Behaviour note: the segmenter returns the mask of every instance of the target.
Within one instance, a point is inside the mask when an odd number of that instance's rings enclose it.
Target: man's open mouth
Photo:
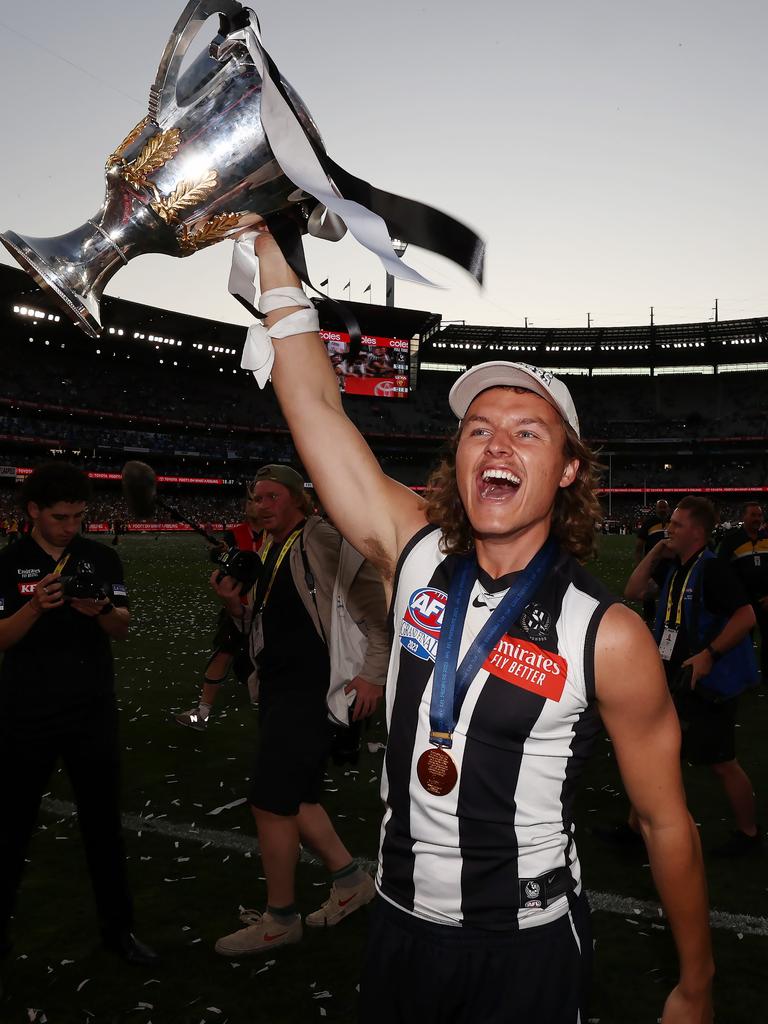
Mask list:
[[[490,500],[507,498],[513,496],[521,485],[521,479],[509,469],[487,468],[480,476],[478,489],[481,498]]]

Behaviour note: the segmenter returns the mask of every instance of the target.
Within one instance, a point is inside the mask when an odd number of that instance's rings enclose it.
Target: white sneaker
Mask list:
[[[215,944],[215,951],[223,956],[236,957],[257,954],[280,946],[299,942],[302,938],[303,932],[301,918],[297,915],[296,919],[287,927],[279,922],[277,918],[267,912],[262,913],[252,910],[243,910],[239,917],[246,927],[221,938]]]
[[[203,715],[198,706],[185,712],[174,716],[175,720],[178,724],[202,731],[206,729],[210,715]]]
[[[305,923],[311,927],[331,927],[337,924],[344,918],[356,910],[372,901],[376,893],[374,879],[366,874],[362,883],[357,888],[338,888],[336,884],[332,886],[329,898],[319,909],[305,917]]]

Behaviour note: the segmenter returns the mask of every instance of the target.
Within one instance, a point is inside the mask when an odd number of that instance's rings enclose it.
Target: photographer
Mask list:
[[[309,927],[331,927],[374,898],[374,881],[353,860],[320,802],[325,766],[333,738],[333,723],[342,724],[372,715],[382,694],[388,657],[384,589],[376,572],[331,526],[312,514],[301,475],[285,465],[267,465],[257,471],[253,494],[269,541],[262,549],[263,569],[247,610],[242,606],[235,580],[213,574],[210,582],[234,619],[242,622],[260,678],[259,744],[248,798],[256,824],[267,889],[266,912],[244,911],[240,918],[245,927],[218,940],[215,949],[221,955],[235,957],[263,952],[301,940],[303,928],[295,903],[295,873],[300,843],[316,852],[332,876],[330,899],[305,919]]]
[[[199,703],[187,711],[174,716],[176,723],[203,732],[207,727],[213,707],[221,688],[231,668],[239,682],[247,682],[252,706],[256,707],[258,699],[258,677],[247,653],[247,639],[235,625],[226,610],[222,609],[219,614],[210,657],[205,669]],[[265,533],[262,528],[252,484],[246,487],[245,519],[224,533],[222,543],[210,553],[215,561],[220,561],[223,555],[228,563],[234,562],[234,552],[245,552],[255,557],[264,542]],[[248,587],[240,583],[241,603],[245,604]]]
[[[694,764],[709,765],[722,784],[737,825],[729,840],[713,852],[723,856],[734,856],[760,849],[761,837],[756,822],[752,784],[736,758],[735,731],[738,694],[756,682],[756,669],[749,633],[756,621],[747,596],[731,569],[707,547],[716,521],[714,506],[706,499],[688,495],[677,505],[668,524],[668,538],[658,542],[636,567],[627,584],[624,597],[637,602],[658,594],[658,608],[654,633],[682,726],[682,757]]]
[[[0,951],[10,949],[7,931],[40,803],[60,758],[69,778],[74,797],[105,948],[136,964],[153,965],[159,957],[132,934],[133,918],[119,808],[119,750],[111,640],[127,636],[130,618],[121,562],[113,550],[81,536],[80,529],[91,489],[87,476],[73,465],[54,463],[39,466],[23,483],[20,503],[32,522],[31,533],[0,553],[0,648],[4,653],[0,674],[0,799],[3,809],[3,827],[0,831]]]

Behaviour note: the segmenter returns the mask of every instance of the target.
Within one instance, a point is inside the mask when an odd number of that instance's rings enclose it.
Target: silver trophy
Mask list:
[[[106,161],[106,199],[96,214],[79,227],[61,236],[37,238],[6,231],[0,239],[18,262],[92,338],[100,334],[100,299],[108,282],[122,266],[141,254],[161,253],[180,258],[254,226],[290,210],[303,231],[335,242],[348,230],[381,259],[389,274],[419,283],[429,283],[397,256],[390,241],[395,237],[446,255],[481,280],[484,248],[474,231],[426,205],[381,191],[345,171],[327,155],[316,126],[303,102],[280,74],[262,43],[255,14],[235,0],[190,0],[167,43],[150,96],[148,115],[130,132]],[[200,29],[212,14],[220,14],[219,30],[208,47],[181,73],[185,55]]]
[[[306,194],[285,177],[267,141],[261,118],[261,81],[245,45],[219,33],[206,53],[201,53],[180,78],[184,55],[204,21],[217,12],[235,20],[244,10],[235,0],[193,0],[185,9],[168,42],[150,96],[149,112],[110,155],[105,168],[106,196],[99,211],[82,225],[61,236],[36,238],[8,231],[0,236],[7,249],[40,286],[46,288],[87,333],[96,338],[101,331],[100,300],[107,283],[122,266],[143,253],[161,253],[182,258],[240,231],[270,214],[307,200]],[[306,107],[288,84],[282,81],[306,132],[319,143],[319,134]],[[331,236],[343,229],[317,214],[308,225],[311,232]]]

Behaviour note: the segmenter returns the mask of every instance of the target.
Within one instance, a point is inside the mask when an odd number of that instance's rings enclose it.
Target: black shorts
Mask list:
[[[297,814],[301,803],[320,803],[326,765],[333,737],[333,727],[328,719],[324,696],[320,699],[316,693],[289,692],[275,697],[262,687],[259,709],[259,740],[249,792],[249,801],[252,806],[280,815],[291,816]]]
[[[586,1022],[592,955],[589,906],[584,894],[569,897],[570,912],[552,923],[513,932],[444,926],[415,918],[378,897],[372,912],[360,990],[360,1024],[567,1024]]]
[[[213,654],[224,653],[235,655],[244,649],[247,639],[235,624],[232,618],[225,609],[220,609],[212,644]]]
[[[684,760],[696,765],[711,765],[731,761],[736,757],[735,728],[738,699],[734,698],[718,703],[710,703],[702,700],[693,693],[676,696],[675,702],[680,722],[682,734],[681,756]]]

